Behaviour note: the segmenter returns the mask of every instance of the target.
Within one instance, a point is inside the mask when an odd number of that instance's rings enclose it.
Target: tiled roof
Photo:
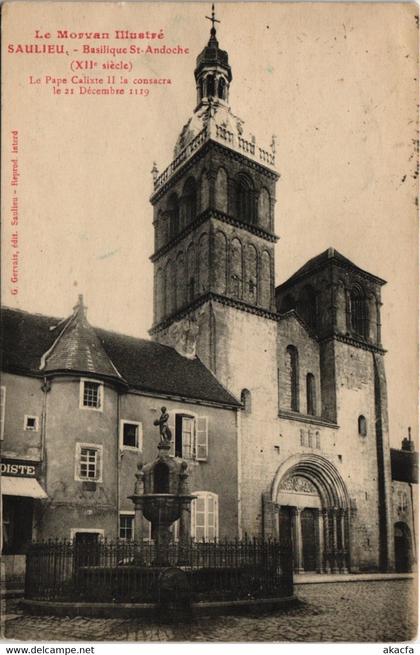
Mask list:
[[[368,272],[361,269],[335,249],[331,247],[318,255],[310,259],[289,278],[276,288],[279,289],[300,278],[303,277],[329,261],[333,260],[340,265],[351,268],[358,271],[364,275],[374,279],[381,284],[387,283],[382,279]]]
[[[97,342],[92,340],[92,334],[86,332],[84,327],[80,332],[82,340],[86,339],[91,351],[91,360],[101,370],[93,371],[87,357],[75,347],[74,340],[77,333],[71,318],[64,322],[59,319],[8,308],[2,308],[2,367],[4,371],[17,372],[36,375],[51,374],[52,370],[74,370],[88,374],[109,377],[111,372],[108,366],[112,366],[113,378],[122,377],[130,387],[152,393],[179,396],[184,398],[206,401],[233,406],[240,406],[239,402],[219,383],[215,377],[198,358],[188,359],[180,355],[174,349],[145,339],[141,339],[88,326],[97,338]],[[46,367],[40,370],[41,358],[46,354]],[[61,333],[64,341],[60,346],[60,338],[53,349],[52,347]]]
[[[61,326],[54,331],[58,333],[52,346],[42,358],[41,369],[46,372],[59,371],[81,371],[98,374],[107,377],[121,379],[120,375],[105,351],[94,329],[88,322],[85,315],[85,308],[83,304],[83,299],[80,295],[78,304],[74,309],[74,314]]]

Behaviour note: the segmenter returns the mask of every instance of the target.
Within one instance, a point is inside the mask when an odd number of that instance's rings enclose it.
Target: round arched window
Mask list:
[[[236,180],[236,216],[240,221],[251,224],[255,222],[254,190],[252,181],[246,174],[240,174]]]
[[[251,411],[251,392],[247,389],[243,389],[241,393],[241,402],[243,406],[246,413],[250,413]]]
[[[358,286],[354,286],[350,294],[351,325],[353,331],[359,336],[365,338],[369,337],[369,316],[367,300],[363,289]]]
[[[358,432],[360,436],[367,436],[367,424],[365,416],[361,415],[358,418]]]

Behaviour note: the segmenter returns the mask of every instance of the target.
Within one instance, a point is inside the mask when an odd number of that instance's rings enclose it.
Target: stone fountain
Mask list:
[[[169,547],[171,540],[171,527],[179,518],[179,556],[177,564],[182,564],[182,554],[188,546],[190,539],[191,511],[191,502],[196,497],[190,494],[188,484],[188,466],[186,461],[169,455],[172,436],[167,424],[169,416],[165,407],[161,407],[161,417],[153,423],[160,428],[160,441],[158,445],[158,457],[153,461],[146,464],[139,460],[134,495],[128,497],[133,501],[135,509],[134,536],[136,543],[140,545],[140,552],[143,541],[143,516],[152,524],[152,534],[155,544],[155,558],[153,565],[161,567],[166,567],[170,565],[169,558]],[[138,558],[141,559],[141,551]]]

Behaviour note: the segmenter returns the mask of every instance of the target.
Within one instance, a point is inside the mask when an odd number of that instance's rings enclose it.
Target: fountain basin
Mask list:
[[[144,494],[141,498],[142,509],[144,517],[152,523],[152,526],[161,525],[169,526],[180,518],[181,512],[186,503],[190,503],[196,497],[192,495],[176,495],[160,493],[154,494]]]

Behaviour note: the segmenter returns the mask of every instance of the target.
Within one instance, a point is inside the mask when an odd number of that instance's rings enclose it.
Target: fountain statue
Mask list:
[[[167,423],[169,416],[165,407],[161,407],[161,417],[154,422],[155,426],[159,427],[160,439],[158,446],[158,457],[153,461],[143,465],[142,459],[138,463],[134,493],[130,498],[134,502],[135,511],[134,534],[135,541],[141,546],[143,542],[143,515],[152,525],[152,534],[155,544],[155,558],[154,565],[164,567],[169,565],[169,547],[171,540],[171,527],[179,518],[179,558],[177,564],[182,564],[182,554],[188,546],[190,541],[191,503],[195,496],[190,494],[188,483],[188,466],[185,460],[170,455],[172,435]]]

